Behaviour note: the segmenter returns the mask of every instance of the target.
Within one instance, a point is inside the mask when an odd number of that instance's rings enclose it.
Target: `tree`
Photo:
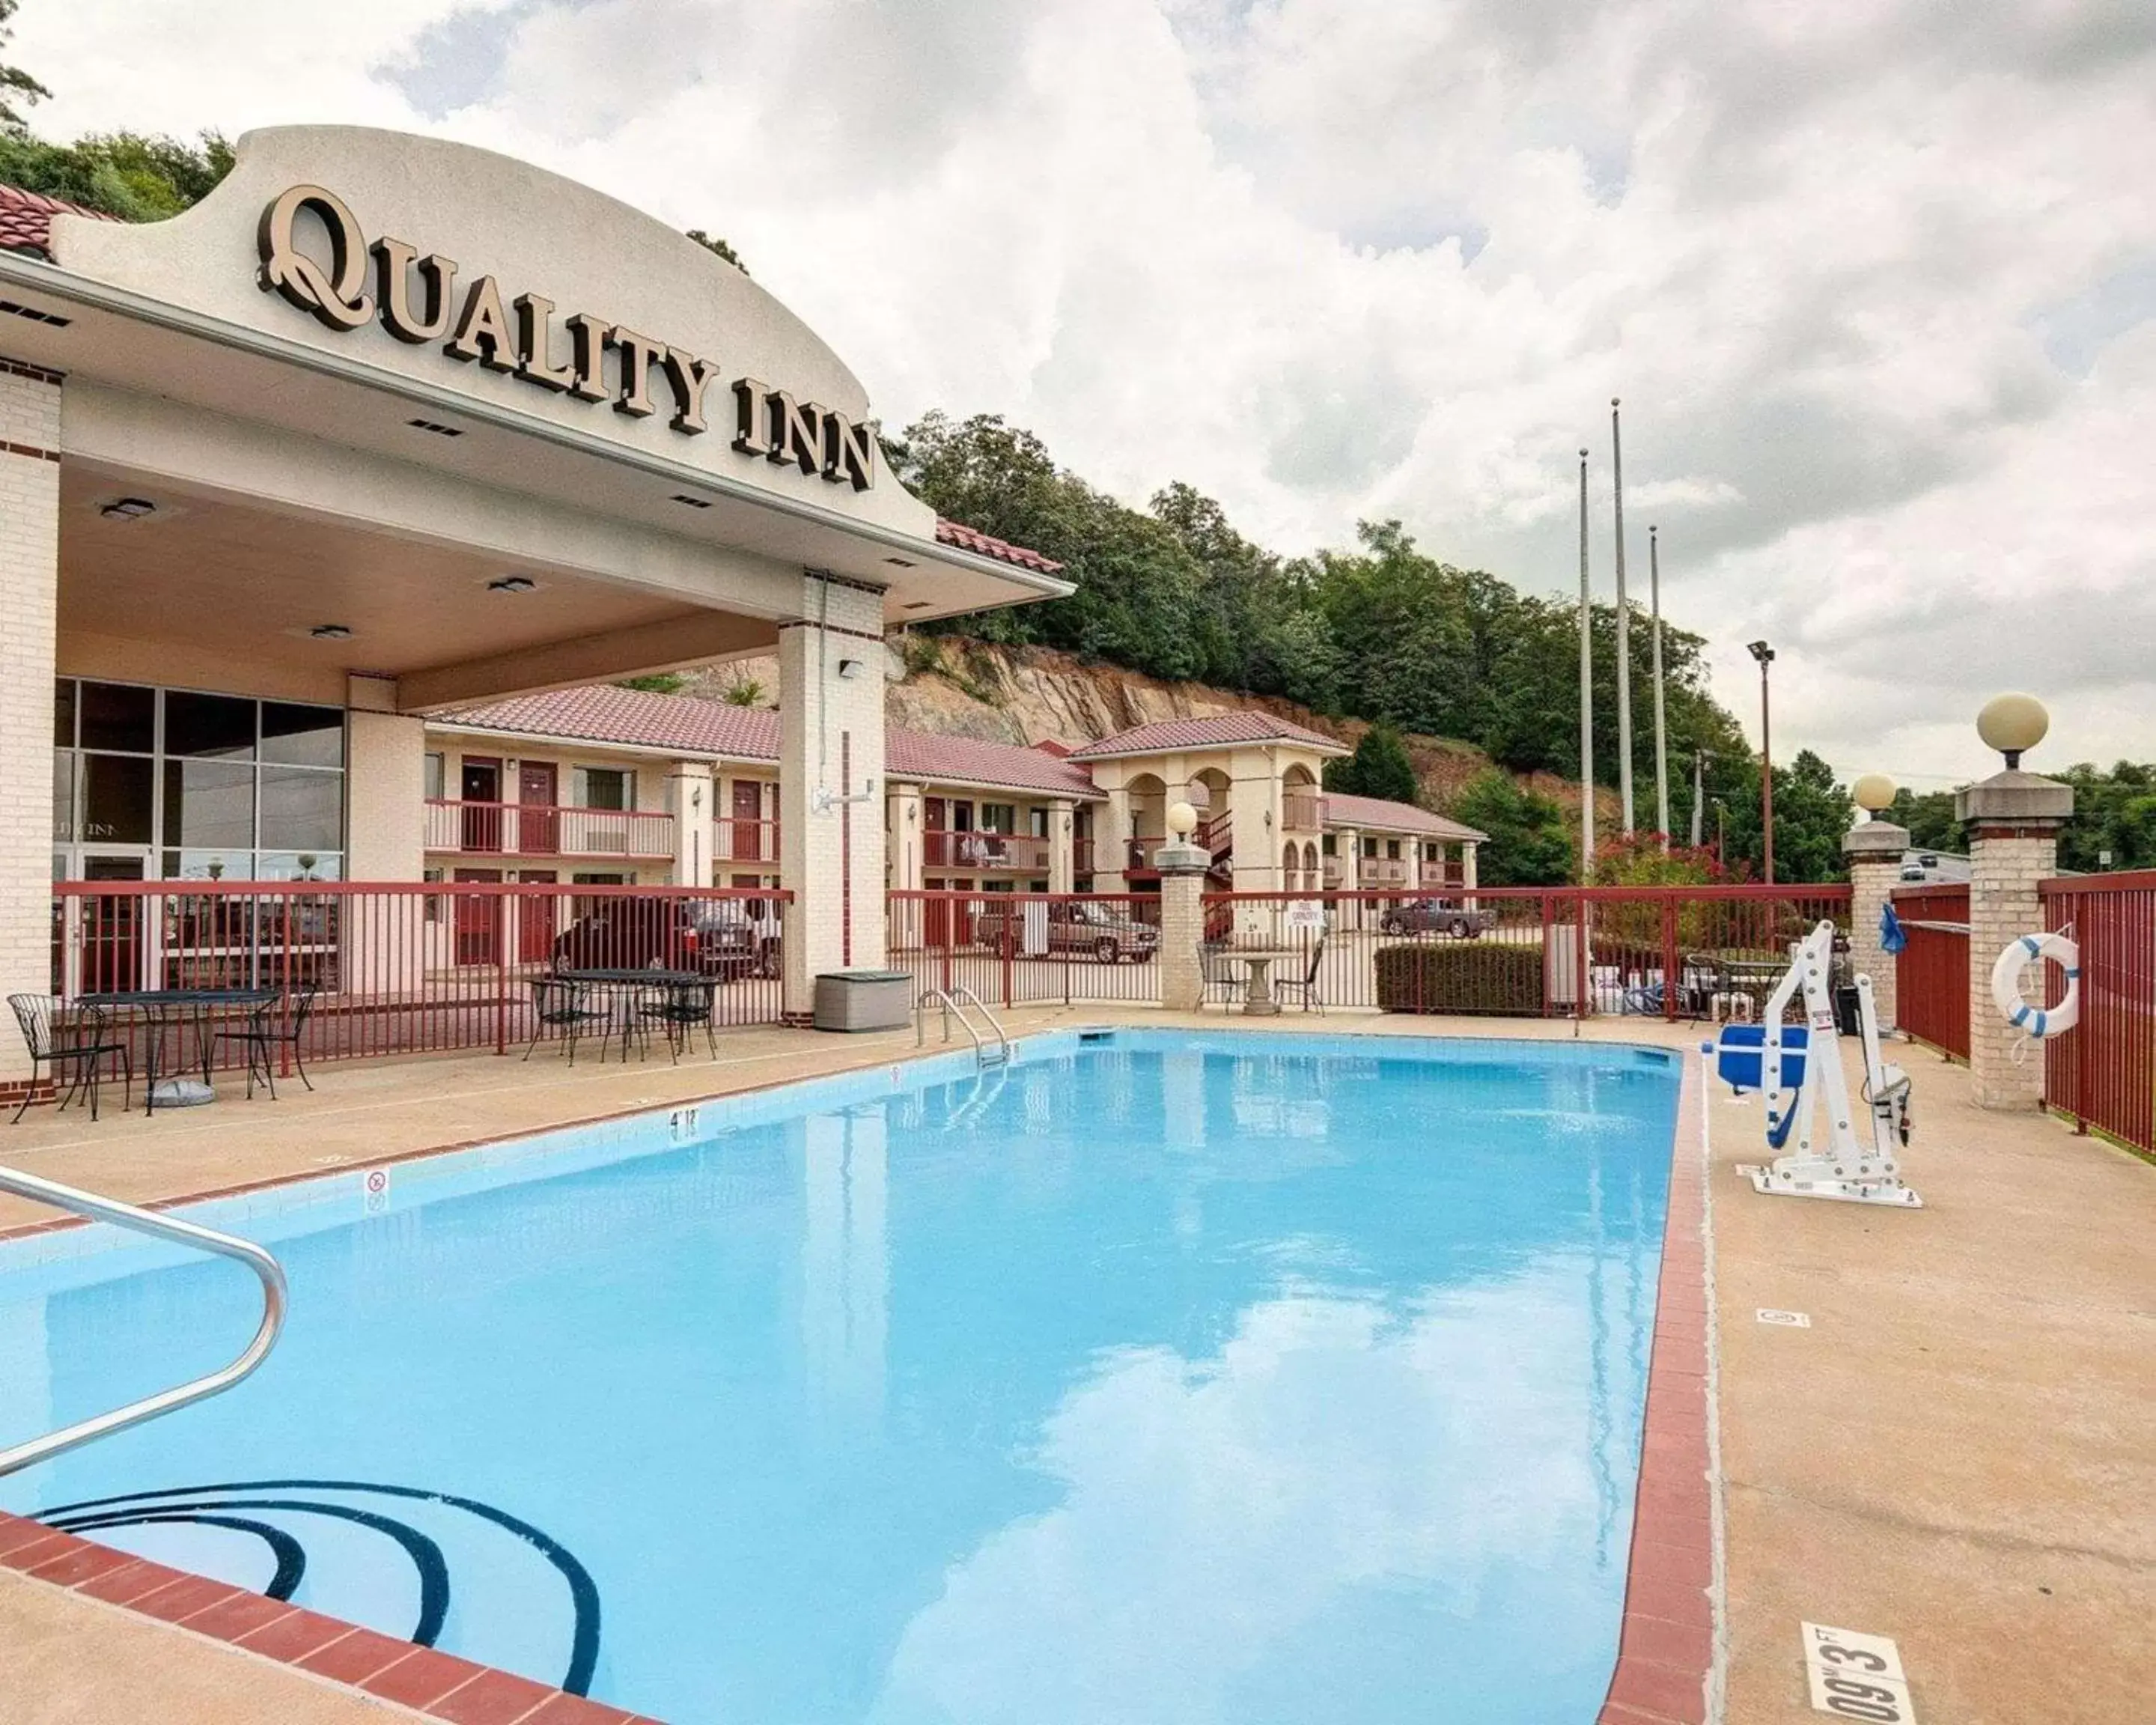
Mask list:
[[[1609,886],[1649,886],[1726,884],[1732,876],[1708,846],[1696,850],[1682,845],[1665,846],[1660,835],[1637,831],[1603,843],[1597,850],[1588,884]]]
[[[1327,789],[1412,804],[1418,799],[1419,785],[1412,762],[1399,732],[1389,725],[1378,722],[1364,732],[1351,757],[1328,761],[1323,775]]]
[[[1852,824],[1854,807],[1845,788],[1835,781],[1829,764],[1811,751],[1802,750],[1788,767],[1775,769],[1774,817],[1777,881],[1796,883],[1828,882],[1848,878],[1841,841]]]
[[[1477,854],[1480,881],[1492,886],[1561,885],[1571,880],[1575,864],[1574,847],[1565,825],[1563,812],[1557,803],[1526,788],[1502,769],[1490,768],[1470,782],[1450,809],[1450,817],[1487,834],[1489,842]]]
[[[1954,813],[1954,795],[1953,792],[1913,793],[1905,787],[1897,791],[1884,818],[1910,830],[1912,848],[1930,851],[1942,850],[1959,853],[1965,850],[1965,836]]]
[[[618,679],[613,685],[626,690],[669,695],[679,693],[688,680],[682,673],[660,672]]]
[[[721,698],[726,704],[738,707],[751,708],[760,706],[765,699],[766,692],[763,684],[753,678],[738,675],[727,684]]]
[[[0,63],[0,126],[10,131],[25,131],[28,123],[15,104],[19,98],[24,108],[49,96],[50,92],[26,71],[10,64]],[[0,0],[0,48],[3,48],[13,39],[13,18],[18,8],[18,0]]]
[[[700,228],[687,229],[686,237],[738,270],[745,275],[750,275],[746,265],[727,240],[722,237],[711,234]]]
[[[2075,814],[2060,835],[2059,866],[2085,872],[2156,867],[2156,764],[2119,761],[2107,773],[2089,763],[2076,763],[2058,776],[2076,791]]]
[[[72,144],[56,144],[38,139],[20,127],[0,128],[0,180],[131,222],[158,221],[178,213],[204,198],[228,172],[234,160],[230,145],[219,133],[206,131],[194,146],[167,136],[121,132],[86,135]]]

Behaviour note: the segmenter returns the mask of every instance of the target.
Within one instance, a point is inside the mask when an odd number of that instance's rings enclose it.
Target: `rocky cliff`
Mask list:
[[[945,636],[910,635],[892,643],[888,653],[886,708],[889,722],[915,729],[1027,746],[1048,739],[1075,747],[1144,722],[1255,708],[1268,711],[1353,747],[1368,726],[1363,721],[1332,719],[1286,701],[1233,692],[1198,683],[1168,681],[1044,648],[994,644]],[[1464,742],[1410,733],[1405,739],[1427,806],[1442,812],[1467,783],[1492,763],[1481,750]],[[775,659],[743,660],[692,673],[686,691],[721,698],[731,690],[761,706],[775,702],[778,674]],[[1573,807],[1577,788],[1549,774],[1533,774],[1523,781]]]

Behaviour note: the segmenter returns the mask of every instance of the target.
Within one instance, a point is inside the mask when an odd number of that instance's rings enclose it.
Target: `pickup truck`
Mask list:
[[[1496,927],[1496,912],[1488,909],[1471,908],[1448,898],[1426,897],[1404,901],[1386,907],[1379,924],[1384,934],[1395,937],[1440,931],[1457,939],[1476,938]]]
[[[1050,901],[1046,911],[1046,940],[1049,954],[1090,953],[1103,963],[1148,960],[1156,955],[1158,945],[1158,929],[1109,906],[1082,901]],[[974,938],[981,943],[999,950],[1005,945],[1010,914],[998,906],[979,911],[974,921]],[[1023,911],[1008,937],[1014,950],[1022,951],[1025,942]]]

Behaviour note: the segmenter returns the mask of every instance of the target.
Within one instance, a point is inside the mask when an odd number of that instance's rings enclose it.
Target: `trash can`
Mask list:
[[[913,1000],[912,977],[906,971],[854,969],[821,973],[816,978],[813,1014],[814,1026],[819,1030],[852,1032],[900,1029],[910,1023]]]

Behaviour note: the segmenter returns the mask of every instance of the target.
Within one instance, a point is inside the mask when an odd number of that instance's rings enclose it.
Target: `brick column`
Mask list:
[[[1156,852],[1155,860],[1160,872],[1161,912],[1160,959],[1162,968],[1163,1004],[1168,1010],[1194,1012],[1202,1005],[1204,986],[1201,948],[1204,939],[1203,894],[1209,855],[1202,846],[1170,842]]]
[[[0,993],[51,992],[52,804],[59,545],[60,379],[59,374],[0,359]],[[0,1095],[28,1081],[32,1067],[11,1020],[0,1035]]]
[[[1066,894],[1075,890],[1074,834],[1075,831],[1075,801],[1070,798],[1055,798],[1050,801],[1048,829],[1049,863],[1047,875],[1049,891]]]
[[[1851,957],[1855,969],[1871,978],[1876,1019],[1881,1034],[1893,1034],[1898,1026],[1897,963],[1879,943],[1881,914],[1898,881],[1901,860],[1909,845],[1909,830],[1890,822],[1875,819],[1861,823],[1844,837],[1843,848],[1852,883]]]
[[[2020,1110],[2041,1106],[2045,1065],[2041,1047],[2029,1047],[2019,1065],[2013,1055],[2029,1039],[2006,1022],[1991,999],[1992,967],[2010,942],[2044,927],[2037,883],[2056,872],[2057,830],[2072,814],[2073,795],[2069,786],[2011,768],[1958,793],[1955,810],[1968,834],[1971,863],[1969,963],[1970,1065],[1976,1101],[1987,1109]],[[2040,998],[2033,975],[2026,984],[2030,998]]]
[[[781,884],[795,895],[783,946],[783,1011],[788,1022],[808,1023],[818,973],[845,968],[882,968],[886,959],[883,602],[880,592],[842,578],[803,574],[798,620],[782,624],[779,642]],[[841,798],[874,793],[850,804]]]

